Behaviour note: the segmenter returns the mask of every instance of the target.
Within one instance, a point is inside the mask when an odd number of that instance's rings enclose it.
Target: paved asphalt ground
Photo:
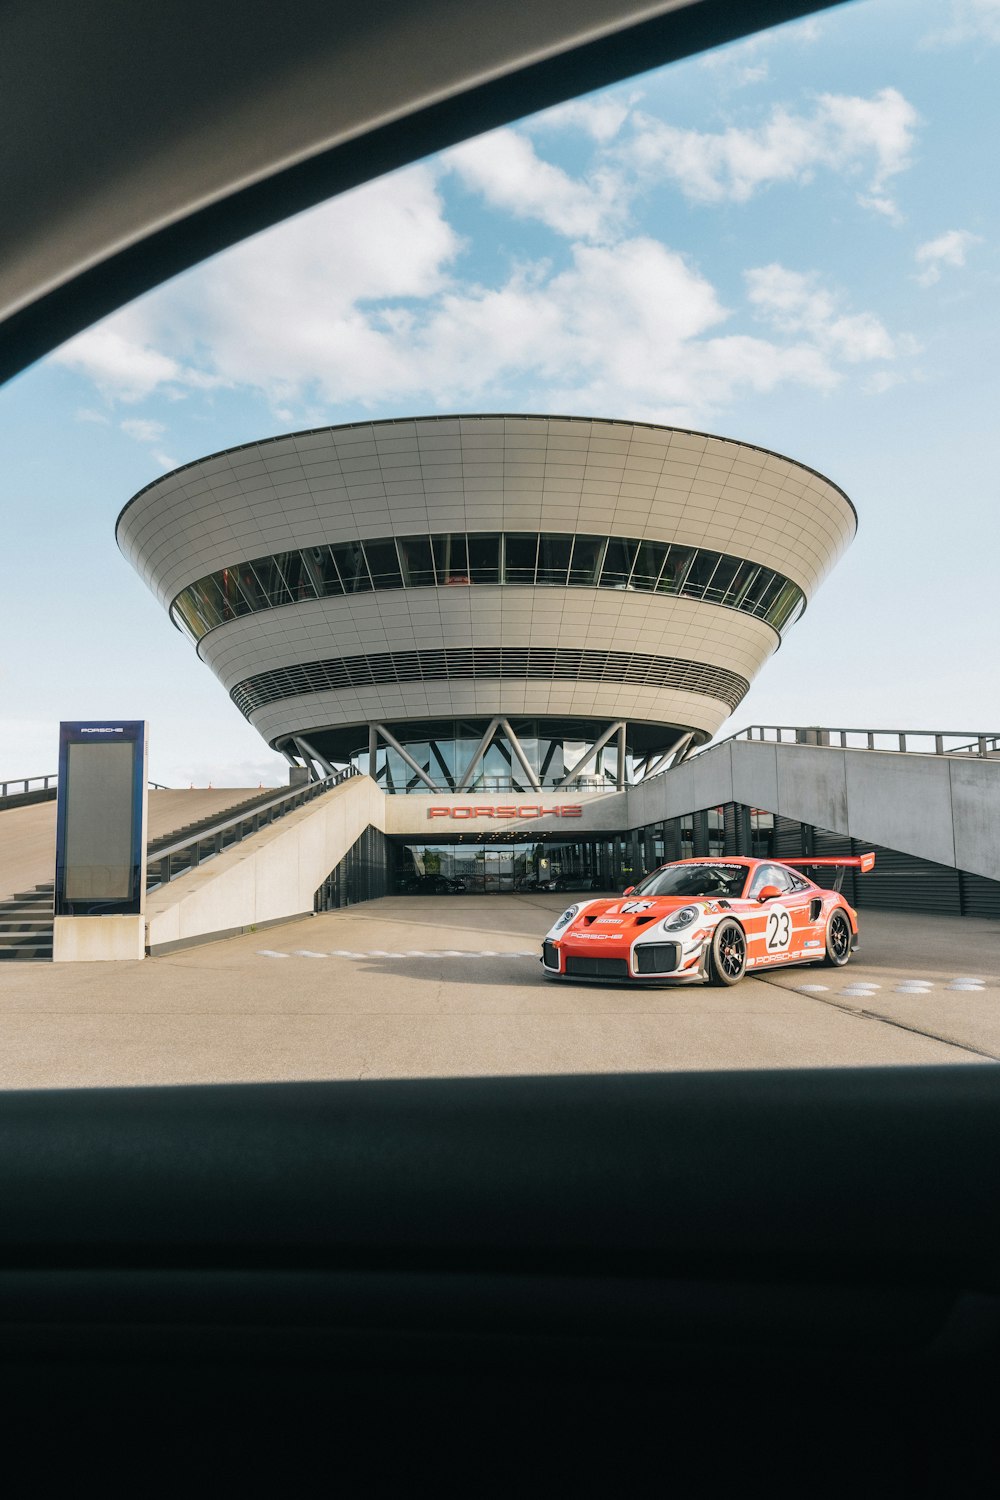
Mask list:
[[[543,979],[537,959],[540,940],[566,896],[389,898],[135,964],[0,964],[0,1088],[395,1077],[980,1062],[1000,1060],[1000,924],[983,920],[876,913],[862,914],[862,949],[846,970],[800,967],[746,980],[735,989],[661,989],[555,984]]]

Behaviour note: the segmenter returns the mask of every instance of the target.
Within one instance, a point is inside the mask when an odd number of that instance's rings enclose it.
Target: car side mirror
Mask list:
[[[774,885],[766,885],[760,891],[757,898],[760,903],[781,895],[779,888]]]
[[[622,894],[625,896],[629,895],[634,891],[635,887],[631,885],[625,889]]]

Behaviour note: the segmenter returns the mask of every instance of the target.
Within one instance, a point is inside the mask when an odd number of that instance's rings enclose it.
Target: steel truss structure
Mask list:
[[[411,791],[416,781],[429,793],[470,792],[481,788],[484,778],[492,783],[498,778],[484,776],[487,753],[495,746],[510,766],[509,787],[490,786],[489,790],[535,791],[576,788],[586,775],[588,791],[604,787],[621,790],[680,764],[695,746],[695,736],[691,731],[654,750],[633,755],[630,776],[628,762],[628,722],[620,718],[607,725],[576,763],[559,778],[545,781],[553,755],[561,742],[554,738],[537,772],[507,716],[497,715],[489,720],[461,777],[456,777],[434,739],[425,740],[429,752],[423,765],[384,723],[373,721],[367,725],[368,767],[375,768],[374,777],[389,792]],[[298,733],[281,748],[292,767],[307,769],[311,781],[325,780],[339,769],[306,737]],[[400,758],[412,774],[405,786],[394,786],[388,760],[378,769],[378,755],[380,744]],[[602,751],[616,741],[615,772],[598,768]]]

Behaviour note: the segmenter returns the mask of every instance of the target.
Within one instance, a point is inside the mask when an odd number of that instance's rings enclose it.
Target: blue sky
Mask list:
[[[151,720],[152,776],[171,785],[281,782],[285,764],[265,748],[117,552],[113,521],[130,494],[170,468],[217,449],[298,427],[445,411],[558,411],[675,423],[771,447],[821,470],[850,493],[862,520],[857,540],[723,733],[757,722],[1000,731],[995,560],[998,525],[1000,261],[996,188],[1000,132],[1000,0],[863,0],[641,78],[456,148],[315,210],[207,263],[112,317],[0,391],[6,555],[0,693],[0,777],[54,770],[58,720],[112,714]]]

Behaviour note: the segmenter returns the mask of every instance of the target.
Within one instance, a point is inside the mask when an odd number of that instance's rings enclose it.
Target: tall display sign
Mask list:
[[[67,722],[60,725],[56,852],[54,961],[143,957],[147,827],[147,724],[143,721],[107,721]]]

